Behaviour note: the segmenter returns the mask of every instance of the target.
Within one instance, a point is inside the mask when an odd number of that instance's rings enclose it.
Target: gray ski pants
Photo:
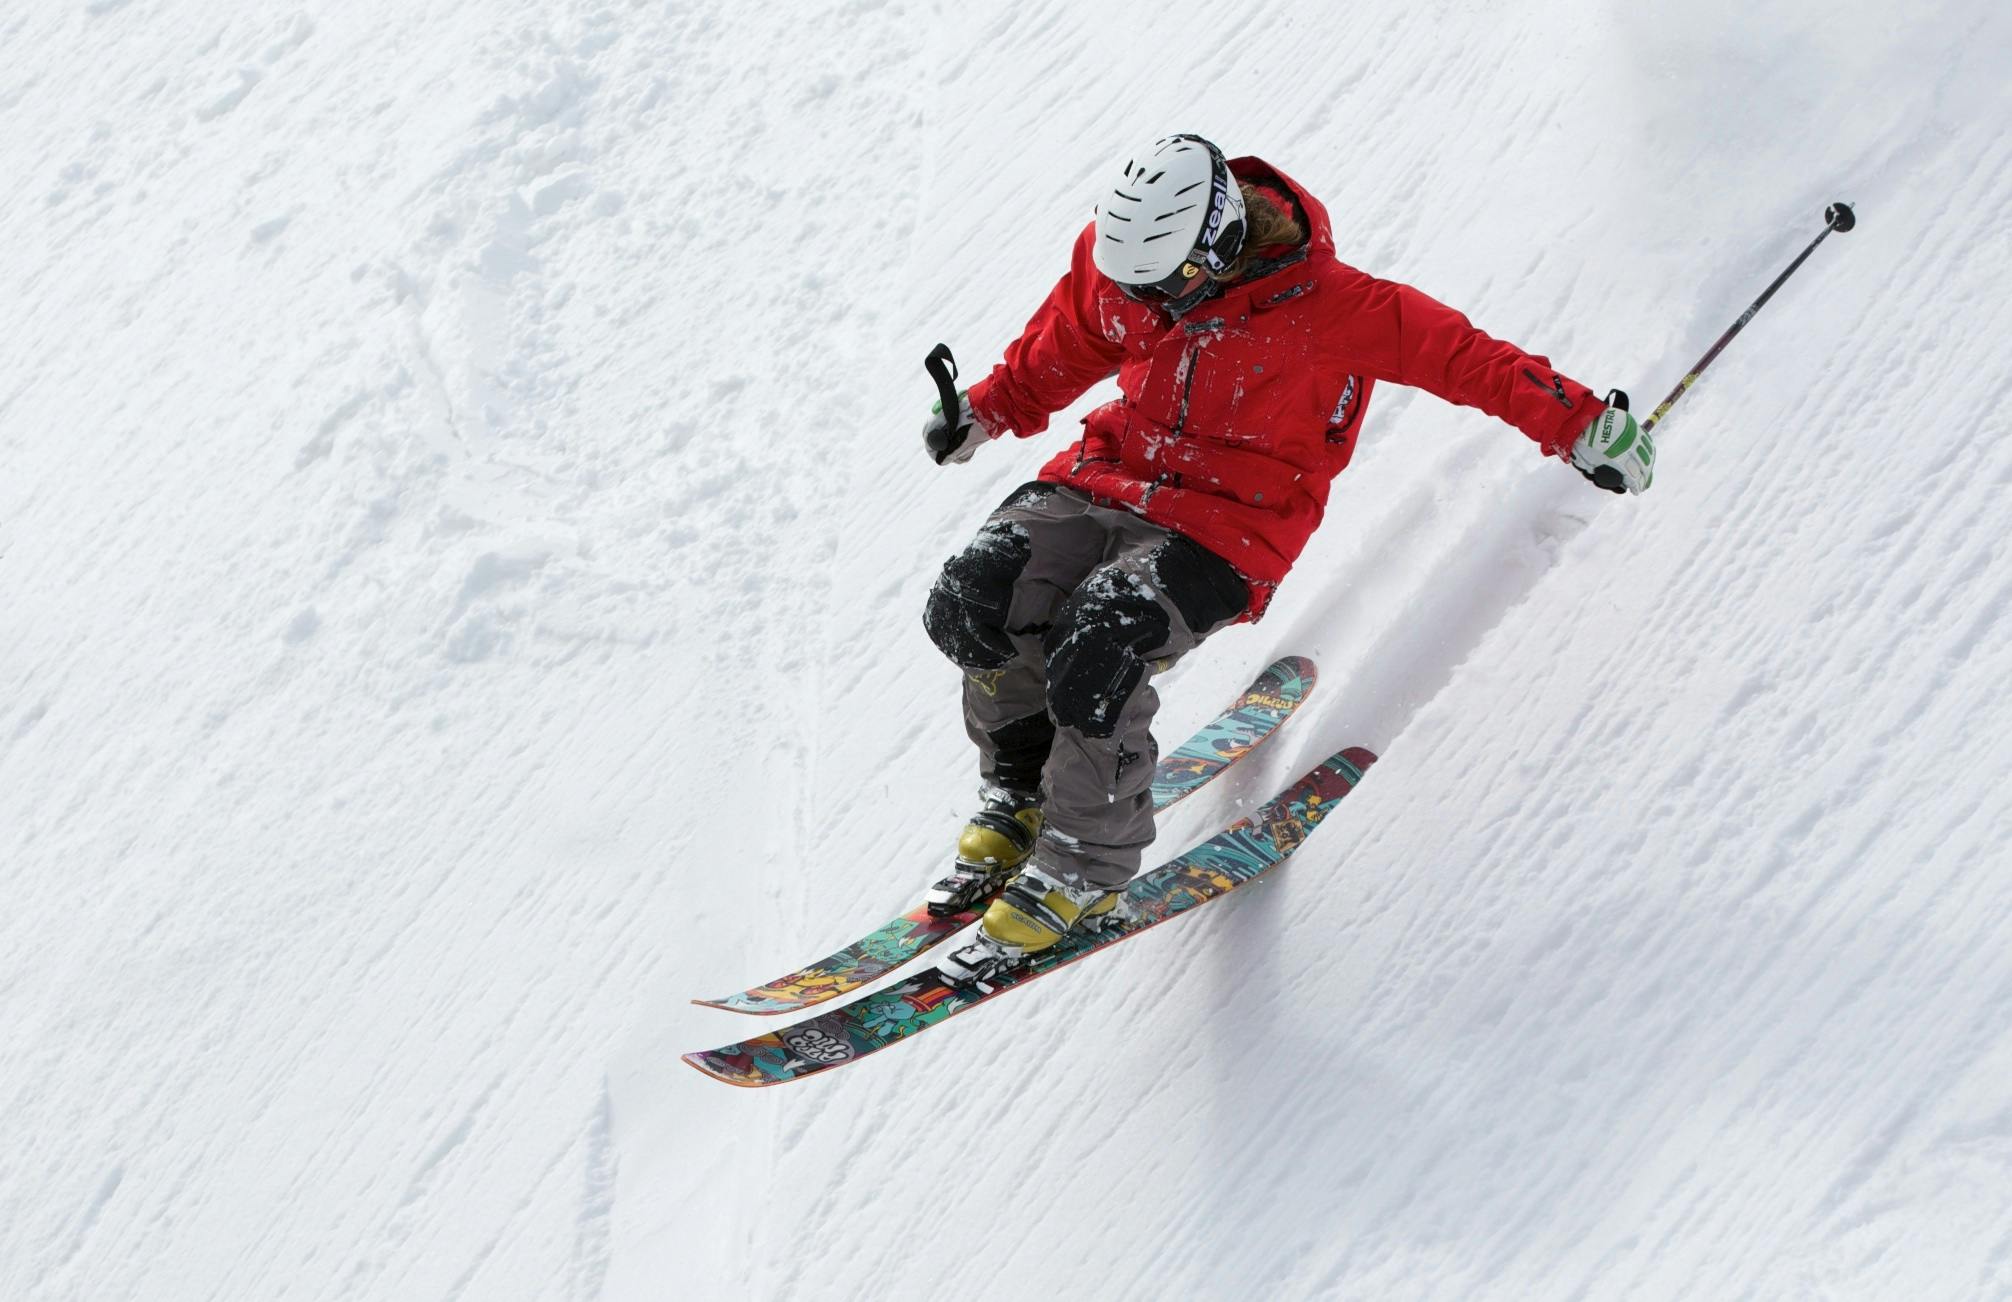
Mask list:
[[[1155,830],[1150,785],[1158,750],[1149,729],[1159,701],[1151,678],[1246,610],[1250,593],[1232,567],[1193,541],[1057,484],[1025,484],[993,513],[964,552],[950,559],[930,596],[924,622],[933,641],[965,672],[962,691],[966,729],[980,751],[980,773],[985,785],[1020,791],[1042,790],[1046,824],[1034,855],[1037,865],[1076,886],[1116,887],[1135,875]]]

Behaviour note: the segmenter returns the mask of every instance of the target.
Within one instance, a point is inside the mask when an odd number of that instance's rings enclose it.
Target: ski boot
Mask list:
[[[988,787],[983,792],[984,804],[961,832],[952,871],[932,886],[924,899],[930,916],[949,917],[978,907],[997,893],[1032,853],[1043,822],[1038,795]]]
[[[986,988],[1000,976],[1024,965],[1031,957],[1057,944],[1072,932],[1099,929],[1123,922],[1128,915],[1122,907],[1123,890],[1072,886],[1035,865],[1021,872],[988,907],[975,937],[938,966],[941,973],[955,984]]]

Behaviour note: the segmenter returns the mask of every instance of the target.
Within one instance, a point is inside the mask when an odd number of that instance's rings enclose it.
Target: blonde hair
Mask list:
[[[1307,231],[1290,212],[1278,206],[1260,190],[1239,178],[1238,184],[1244,201],[1246,230],[1242,250],[1217,280],[1233,281],[1242,277],[1257,259],[1259,249],[1280,245],[1296,246],[1307,239]]]

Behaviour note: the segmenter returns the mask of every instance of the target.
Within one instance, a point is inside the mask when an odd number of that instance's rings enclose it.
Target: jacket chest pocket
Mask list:
[[[1278,443],[1281,436],[1307,425],[1320,401],[1306,355],[1307,337],[1299,331],[1276,332],[1263,328],[1271,323],[1259,320],[1257,329],[1233,329],[1197,347],[1191,369],[1185,431],[1240,447],[1269,447]]]
[[[1133,406],[1149,420],[1170,430],[1178,429],[1180,414],[1191,391],[1195,349],[1193,339],[1175,332],[1162,340],[1152,353],[1144,366]]]
[[[1206,437],[1243,442],[1263,431],[1256,428],[1242,428],[1262,405],[1261,396],[1266,386],[1267,370],[1276,370],[1276,365],[1266,360],[1264,349],[1252,347],[1248,336],[1222,335],[1193,347],[1188,363],[1183,431]]]

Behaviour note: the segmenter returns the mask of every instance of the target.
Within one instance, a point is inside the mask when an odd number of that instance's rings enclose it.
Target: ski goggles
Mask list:
[[[1166,303],[1185,297],[1207,283],[1204,264],[1198,255],[1192,255],[1171,273],[1157,281],[1144,284],[1131,284],[1115,282],[1124,294],[1135,301],[1151,303]]]

